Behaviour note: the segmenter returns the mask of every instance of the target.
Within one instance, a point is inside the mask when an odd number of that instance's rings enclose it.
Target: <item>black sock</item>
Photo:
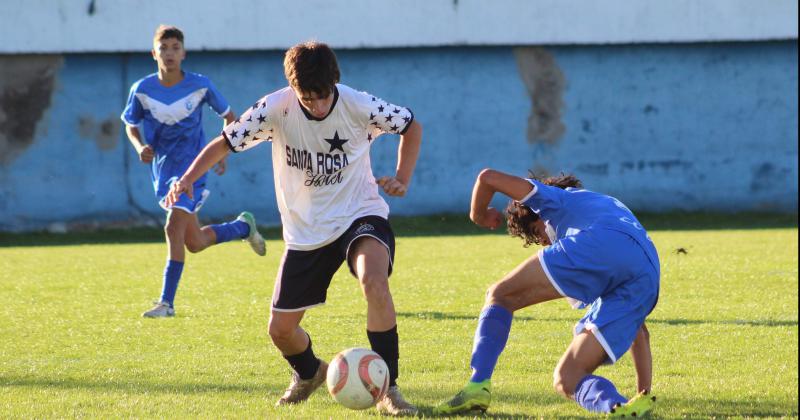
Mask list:
[[[372,350],[379,354],[384,360],[388,366],[390,379],[390,386],[395,386],[398,375],[399,351],[399,342],[397,330],[396,325],[388,331],[378,332],[367,331],[368,338],[371,345]]]
[[[298,354],[288,356],[284,355],[284,357],[298,374],[301,380],[305,380],[313,378],[317,371],[320,365],[320,361],[313,353],[311,340],[309,335],[309,341],[307,349]]]

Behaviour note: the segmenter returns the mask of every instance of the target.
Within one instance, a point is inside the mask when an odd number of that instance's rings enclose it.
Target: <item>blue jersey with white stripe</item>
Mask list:
[[[633,214],[622,202],[613,197],[583,189],[571,188],[562,189],[558,187],[549,186],[533,179],[527,179],[534,187],[530,194],[519,202],[529,207],[546,223],[551,243],[563,238],[591,228],[611,229],[622,232],[632,237],[644,250],[656,270],[660,272],[660,267],[657,252],[646,231]]]
[[[121,116],[122,120],[129,125],[141,126],[143,138],[154,150],[155,156],[152,163],[151,176],[157,197],[162,198],[168,191],[171,180],[182,175],[202,149],[206,142],[202,127],[202,104],[208,104],[219,116],[224,116],[230,109],[229,104],[206,76],[185,71],[183,80],[171,87],[165,87],[160,82],[157,74],[151,74],[134,83],[131,88],[127,104]],[[194,185],[205,185],[205,174],[204,174]]]

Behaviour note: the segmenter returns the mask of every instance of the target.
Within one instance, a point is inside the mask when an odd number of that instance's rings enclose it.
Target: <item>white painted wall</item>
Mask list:
[[[298,42],[313,38],[324,41],[336,48],[360,48],[473,45],[607,44],[626,43],[719,41],[747,41],[777,39],[798,39],[798,5],[796,0],[415,0],[271,0],[0,0],[0,53],[38,53],[148,51],[154,28],[160,23],[176,24],[187,34],[187,48],[193,50],[284,49]]]

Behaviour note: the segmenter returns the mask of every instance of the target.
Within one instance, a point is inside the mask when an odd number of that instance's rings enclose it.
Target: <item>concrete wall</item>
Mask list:
[[[687,42],[796,39],[798,32],[798,5],[796,0],[667,0],[653,1],[631,0],[399,0],[388,3],[369,0],[306,0],[298,1],[230,0],[223,2],[203,0],[3,0],[0,6],[0,53],[127,52],[149,50],[153,30],[160,22],[181,26],[187,32],[187,47],[191,50],[280,50],[310,38],[322,39],[336,48],[428,47],[433,46],[479,46]]]
[[[425,129],[423,150],[408,198],[389,199],[394,214],[420,214],[436,212],[466,212],[474,177],[482,167],[493,167],[523,175],[527,169],[575,172],[590,189],[611,193],[637,210],[754,210],[797,211],[798,116],[797,41],[600,46],[502,47],[464,47],[338,51],[344,83],[412,108]],[[118,118],[131,82],[155,69],[150,57],[142,54],[0,55],[0,230],[18,230],[45,227],[55,222],[90,220],[117,220],[149,214],[163,217],[153,198],[146,167],[138,162],[125,137]],[[210,175],[211,198],[201,214],[213,218],[224,218],[250,208],[262,222],[278,222],[268,145],[231,157],[229,173],[222,177]],[[237,110],[242,110],[257,98],[284,85],[281,52],[190,52],[184,67],[210,76]],[[387,135],[373,145],[374,172],[379,175],[393,173],[397,140]],[[206,131],[209,136],[218,131],[220,120],[206,111]]]

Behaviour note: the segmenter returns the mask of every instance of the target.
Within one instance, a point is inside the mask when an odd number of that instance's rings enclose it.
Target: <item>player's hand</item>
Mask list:
[[[154,157],[154,149],[149,145],[145,145],[138,149],[137,152],[140,160],[144,163],[151,163]]]
[[[385,176],[376,180],[378,184],[383,190],[387,194],[391,196],[396,196],[401,197],[405,195],[407,191],[407,186],[403,183],[394,177]]]
[[[495,208],[489,207],[483,214],[476,217],[473,221],[476,225],[493,230],[502,225],[504,217],[502,213]]]
[[[177,202],[181,194],[186,194],[190,199],[194,200],[193,193],[193,187],[192,183],[187,182],[180,179],[171,184],[170,190],[167,195],[165,199],[165,204],[167,208],[171,208],[173,204]]]
[[[218,175],[223,175],[225,172],[227,167],[226,160],[227,159],[223,158],[214,166],[214,172]]]

